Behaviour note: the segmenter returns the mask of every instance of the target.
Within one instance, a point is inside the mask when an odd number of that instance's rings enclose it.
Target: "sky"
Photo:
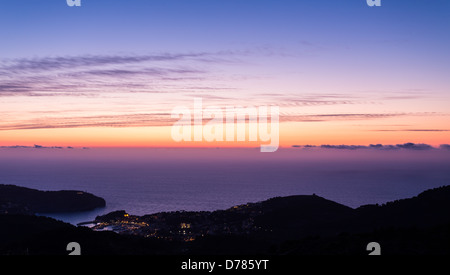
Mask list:
[[[425,143],[435,146],[450,143],[450,51],[450,0],[382,0],[382,7],[369,7],[364,0],[335,1],[331,0],[238,0],[81,0],[81,7],[69,7],[64,0],[0,0],[0,146],[24,145],[100,147],[255,147],[256,142],[175,142],[171,137],[171,129],[176,121],[171,115],[173,108],[179,106],[193,109],[195,99],[202,98],[204,106],[280,106],[280,146],[307,145],[351,145]]]

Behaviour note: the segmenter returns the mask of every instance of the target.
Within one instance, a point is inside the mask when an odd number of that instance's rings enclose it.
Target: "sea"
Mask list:
[[[106,207],[84,212],[51,214],[39,213],[72,224],[94,220],[96,216],[122,209],[133,216],[172,211],[210,211],[226,209],[236,205],[266,200],[275,197],[295,195],[317,195],[354,208],[367,204],[380,204],[417,195],[425,190],[450,184],[450,150],[440,149],[419,150],[337,149],[283,148],[274,153],[261,153],[258,148],[177,148],[8,148],[0,148],[0,184],[10,184],[42,190],[81,190],[106,199]]]

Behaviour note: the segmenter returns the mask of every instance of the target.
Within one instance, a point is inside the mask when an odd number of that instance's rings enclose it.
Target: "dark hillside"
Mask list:
[[[38,213],[71,212],[92,210],[99,207],[103,207],[107,204],[104,199],[85,192],[77,191],[43,191],[10,185],[0,185],[0,213],[7,213],[8,211],[27,213],[25,212]]]

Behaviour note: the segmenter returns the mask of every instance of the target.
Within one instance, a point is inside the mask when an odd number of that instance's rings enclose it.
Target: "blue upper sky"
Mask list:
[[[441,53],[442,48],[449,48],[450,1],[442,0],[382,0],[382,7],[369,8],[364,0],[337,1],[333,0],[287,0],[283,1],[263,0],[82,0],[82,7],[68,7],[65,0],[0,0],[0,52],[2,58],[16,56],[124,52],[185,51],[209,51],[241,49],[249,49],[257,47],[269,47],[290,52],[308,44],[325,47],[341,47],[352,46],[356,52],[364,51],[371,52],[372,44],[385,43],[390,47],[404,43],[418,47]]]

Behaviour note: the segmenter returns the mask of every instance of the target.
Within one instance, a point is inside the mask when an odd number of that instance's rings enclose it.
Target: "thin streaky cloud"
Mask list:
[[[364,114],[322,114],[300,115],[280,115],[280,122],[318,122],[342,120],[358,120],[379,119],[404,116],[411,115],[410,113],[372,113]]]
[[[21,96],[87,96],[91,97],[97,94],[102,94],[122,92],[134,92],[163,93],[178,91],[192,91],[199,89],[194,86],[208,86],[210,91],[214,89],[210,81],[222,83],[227,76],[222,75],[218,78],[213,76],[215,69],[211,68],[211,63],[222,63],[232,56],[240,53],[229,52],[211,53],[202,52],[198,53],[169,53],[150,55],[94,55],[54,57],[7,59],[0,60],[0,97]],[[205,66],[198,64],[208,62]],[[231,85],[225,88],[234,89]],[[223,90],[222,86],[216,90]]]
[[[318,148],[322,149],[326,149],[349,150],[365,150],[370,149],[387,151],[390,150],[399,150],[403,149],[405,150],[426,151],[436,149],[438,149],[428,144],[420,143],[413,143],[409,143],[399,144],[394,145],[372,144],[368,146],[364,145],[331,145],[327,144],[318,146],[312,145],[292,145],[291,148],[310,149]],[[441,149],[449,149],[450,146],[444,144],[439,147]]]
[[[177,120],[171,117],[171,113],[165,112],[158,112],[156,113],[122,114],[112,115],[82,116],[70,116],[33,118],[28,120],[12,121],[0,123],[0,131],[9,130],[41,129],[58,128],[71,128],[94,127],[115,127],[117,128],[130,127],[172,126]],[[280,123],[289,122],[320,122],[340,120],[365,120],[380,119],[400,116],[415,115],[422,115],[419,113],[414,114],[408,113],[401,114],[324,114],[297,116],[281,115],[279,119]],[[205,118],[204,122],[208,121]]]
[[[371,130],[369,131],[386,132],[449,132],[450,130],[446,129],[383,129],[381,130]]]
[[[60,117],[41,119],[35,119],[5,123],[0,124],[0,130],[19,130],[42,129],[67,128],[77,128],[100,127],[113,127],[117,128],[130,127],[140,127],[163,126],[174,125],[172,124],[178,120],[171,118],[171,113],[154,113],[150,114],[136,114],[114,115],[109,115],[70,117]]]
[[[164,53],[166,54],[148,55],[96,55],[74,56],[52,57],[28,58],[8,59],[0,61],[0,72],[22,72],[27,71],[31,72],[36,71],[42,71],[66,69],[72,69],[82,67],[89,67],[111,65],[119,65],[136,64],[151,61],[173,61],[191,59],[195,59],[204,61],[208,56],[212,56],[212,53],[193,53],[185,54]]]

